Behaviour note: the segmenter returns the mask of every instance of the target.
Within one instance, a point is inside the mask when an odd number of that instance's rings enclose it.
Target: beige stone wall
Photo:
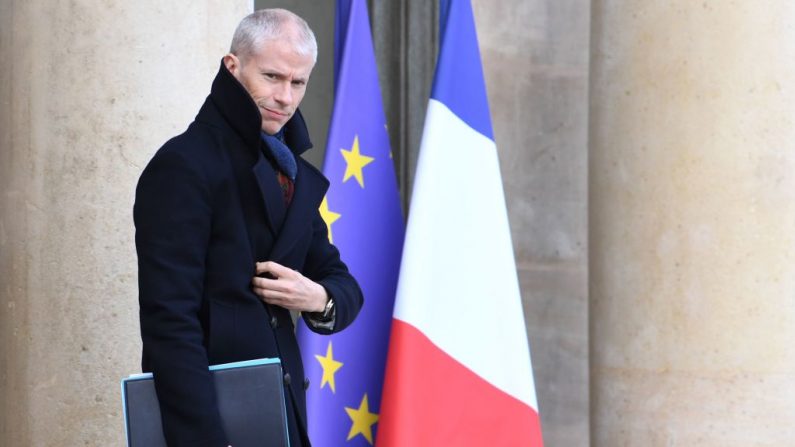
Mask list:
[[[252,9],[252,1],[159,2],[151,1],[61,2],[2,0],[0,4],[0,53],[4,62],[0,68],[0,341],[0,446],[106,446],[123,444],[119,378],[139,370],[140,342],[137,318],[137,277],[131,212],[137,175],[160,144],[186,127],[201,104],[238,20]]]
[[[795,442],[795,247],[795,30],[795,5],[790,1],[655,1],[623,2],[604,0],[593,2],[591,109],[590,221],[592,440],[595,446],[789,446]]]

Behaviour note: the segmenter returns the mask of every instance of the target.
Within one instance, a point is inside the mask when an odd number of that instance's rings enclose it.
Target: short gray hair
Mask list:
[[[293,42],[298,53],[302,55],[310,55],[316,62],[317,54],[317,44],[314,34],[306,21],[296,14],[284,9],[273,8],[259,10],[245,17],[236,28],[229,52],[239,57],[246,57],[255,53],[264,42],[281,38],[287,38]],[[295,24],[296,33],[289,33],[284,26],[289,23]]]

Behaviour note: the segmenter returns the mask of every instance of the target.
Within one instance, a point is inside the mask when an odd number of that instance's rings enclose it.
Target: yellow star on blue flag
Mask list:
[[[373,441],[372,428],[379,418],[378,414],[370,412],[367,394],[365,394],[357,410],[346,406],[345,410],[352,422],[352,423],[347,440],[351,440],[357,435],[361,435],[372,445]]]
[[[332,224],[338,220],[342,215],[329,210],[328,200],[326,195],[323,199],[319,208],[320,213],[322,218],[326,224],[328,231],[328,235],[329,241],[333,243],[332,230]]]
[[[323,388],[327,383],[334,394],[336,392],[335,379],[334,375],[343,365],[343,363],[338,361],[333,358],[332,343],[329,341],[326,354],[325,356],[315,355],[315,357],[320,364],[323,370],[323,373],[320,387]]]
[[[354,139],[351,150],[347,151],[341,148],[341,152],[346,163],[346,168],[342,183],[345,183],[350,177],[354,177],[362,188],[364,188],[363,168],[374,161],[374,157],[365,156],[360,153],[358,134]]]

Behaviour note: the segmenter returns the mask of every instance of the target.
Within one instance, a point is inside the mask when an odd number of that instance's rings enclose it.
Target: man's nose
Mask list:
[[[292,103],[292,87],[290,82],[283,82],[278,85],[275,92],[274,99],[280,103],[288,105]]]

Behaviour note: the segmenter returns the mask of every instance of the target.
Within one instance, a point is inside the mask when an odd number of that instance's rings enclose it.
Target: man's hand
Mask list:
[[[279,306],[291,310],[306,312],[320,312],[324,310],[328,297],[325,287],[307,278],[297,271],[291,269],[271,261],[256,263],[256,276],[252,280],[253,291],[266,303]]]

